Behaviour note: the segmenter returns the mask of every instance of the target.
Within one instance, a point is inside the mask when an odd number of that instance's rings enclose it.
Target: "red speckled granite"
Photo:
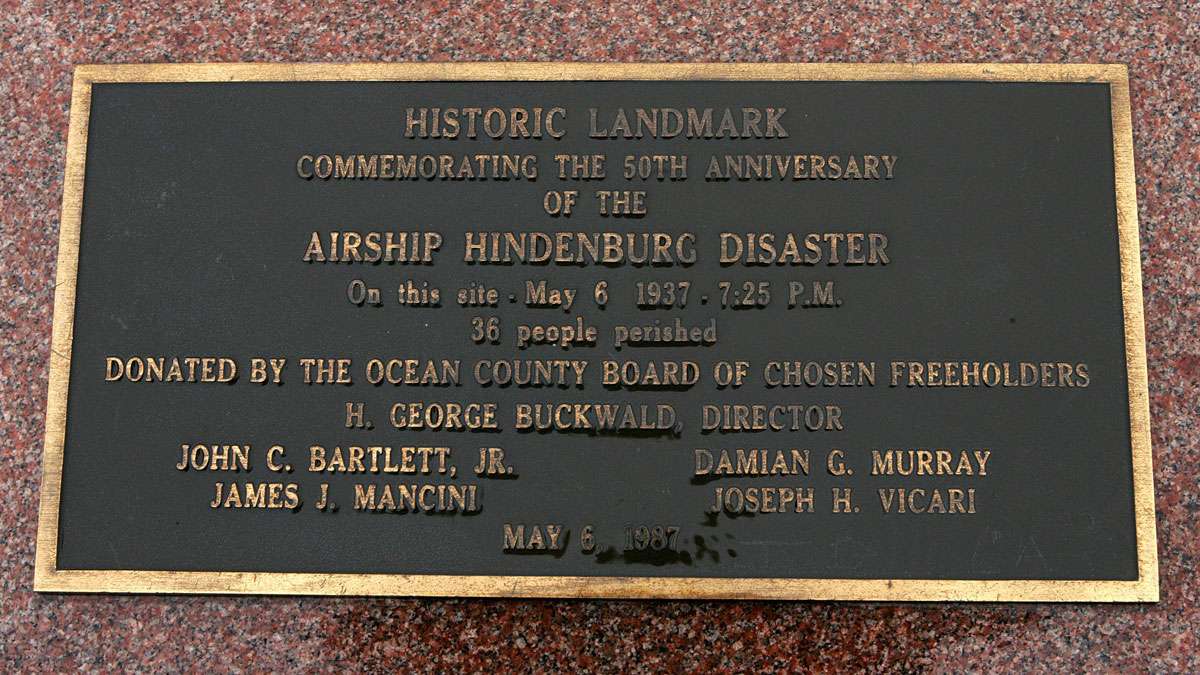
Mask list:
[[[326,3],[216,3],[0,2],[0,421],[0,668],[7,672],[86,669],[295,670],[396,667],[447,670],[586,668],[596,670],[790,669],[800,667],[888,670],[1030,669],[1200,671],[1200,529],[1200,203],[1200,3],[1017,2],[979,7],[940,2],[800,4],[765,1],[712,5],[673,1],[643,7],[546,1],[527,4],[426,2],[382,9],[383,3],[356,3],[342,11]],[[908,605],[703,602],[424,601],[372,599],[37,596],[31,590],[57,235],[72,65],[79,63],[235,61],[378,61],[382,60],[921,61],[1124,62],[1130,67],[1142,243],[1163,600],[1158,605]]]

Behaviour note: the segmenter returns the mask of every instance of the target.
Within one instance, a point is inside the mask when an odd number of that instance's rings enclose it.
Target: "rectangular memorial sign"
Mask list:
[[[1154,601],[1158,590],[1138,236],[1126,68],[1108,65],[486,64],[230,65],[79,66],[75,76],[62,215],[35,588],[42,591],[507,596],[1083,601]]]

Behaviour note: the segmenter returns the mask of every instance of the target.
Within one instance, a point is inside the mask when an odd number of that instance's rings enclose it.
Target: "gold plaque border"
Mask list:
[[[609,598],[759,599],[894,601],[1156,602],[1159,598],[1159,586],[1139,239],[1127,67],[1119,64],[942,64],[652,63],[634,64],[497,62],[493,63],[257,64],[164,64],[80,65],[75,69],[66,160],[54,308],[34,589],[40,592],[75,592],[303,595]],[[491,80],[564,81],[595,80],[962,81],[1107,83],[1110,88],[1115,184],[1129,400],[1138,578],[1134,580],[1017,580],[862,579],[414,575],[342,573],[282,573],[58,569],[57,562],[59,512],[83,194],[91,93],[94,83],[301,81],[486,81]]]

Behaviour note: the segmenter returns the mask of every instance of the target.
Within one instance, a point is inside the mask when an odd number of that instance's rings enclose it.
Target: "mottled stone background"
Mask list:
[[[1200,554],[1200,333],[1200,204],[1196,201],[1200,168],[1200,2],[1022,2],[982,5],[937,2],[801,4],[781,0],[719,4],[662,0],[656,4],[451,2],[397,3],[218,3],[0,2],[0,507],[0,669],[6,671],[87,669],[229,670],[342,669],[355,666],[480,670],[504,664],[525,670],[565,667],[604,670],[782,669],[803,666],[880,670],[1059,669],[1194,671],[1200,668],[1200,586],[1195,568]],[[237,61],[422,61],[427,60],[999,62],[1123,62],[1130,66],[1144,274],[1162,590],[1158,605],[902,605],[758,602],[602,602],[363,599],[40,596],[31,592],[58,224],[72,66],[81,63]]]

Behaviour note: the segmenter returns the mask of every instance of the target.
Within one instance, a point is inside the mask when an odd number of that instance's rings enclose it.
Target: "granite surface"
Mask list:
[[[1051,669],[1200,671],[1200,426],[1200,101],[1200,2],[1015,2],[984,6],[940,2],[804,4],[785,2],[613,4],[547,1],[524,4],[493,2],[356,3],[340,9],[328,3],[215,3],[23,2],[0,0],[0,524],[0,668],[6,672],[86,669],[293,670],[396,667],[447,670],[586,668],[598,671],[728,669],[1010,670]],[[236,61],[420,61],[424,60],[1042,62],[1123,62],[1130,66],[1146,307],[1162,594],[1158,605],[913,605],[703,602],[425,601],[374,599],[41,596],[31,592],[57,238],[72,65],[80,63]]]

